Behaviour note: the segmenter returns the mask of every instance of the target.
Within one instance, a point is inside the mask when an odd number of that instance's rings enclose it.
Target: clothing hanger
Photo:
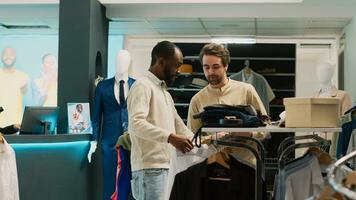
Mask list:
[[[319,148],[315,147],[310,147],[307,152],[311,153],[317,157],[319,164],[325,165],[327,166],[331,164],[332,164],[333,160],[330,155],[329,153],[328,155],[328,153],[324,151]]]
[[[343,179],[344,184],[346,187],[351,189],[356,187],[356,172],[349,172],[346,176],[344,180]]]
[[[207,162],[208,165],[210,165],[214,163],[216,163],[228,169],[230,169],[230,165],[228,164],[229,160],[229,156],[227,151],[229,151],[228,148],[226,148],[208,157]]]
[[[252,71],[250,67],[250,63],[249,60],[245,60],[244,63],[244,67],[243,71],[244,69],[244,74],[247,76],[251,75]]]
[[[336,192],[333,190],[332,189],[329,185],[325,186],[324,188],[317,199],[318,200],[344,200],[343,195],[339,194],[341,193]]]
[[[356,107],[355,109],[351,111],[351,116],[352,120],[356,120]]]
[[[224,149],[214,154],[209,157],[208,157],[207,161],[207,165],[210,165],[216,163],[225,168],[229,170],[230,169],[229,160],[229,153],[231,153],[231,149],[229,148],[224,148]],[[230,178],[212,177],[208,177],[209,180],[226,181],[231,181],[231,179]]]

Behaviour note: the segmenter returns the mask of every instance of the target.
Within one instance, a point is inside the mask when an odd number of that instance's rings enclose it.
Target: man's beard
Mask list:
[[[164,80],[168,86],[169,85],[172,84],[176,78],[178,74],[179,73],[176,73],[172,74],[169,69],[169,67],[167,64],[164,68]]]
[[[222,75],[221,77],[216,75],[212,75],[207,77],[208,82],[212,85],[216,85],[220,84],[223,80],[223,79]]]

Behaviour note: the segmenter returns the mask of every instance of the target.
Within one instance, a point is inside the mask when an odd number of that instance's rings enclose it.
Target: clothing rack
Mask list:
[[[285,163],[287,159],[285,157],[291,152],[298,148],[311,147],[325,147],[326,145],[330,146],[330,142],[314,134],[316,132],[341,132],[341,128],[330,128],[326,127],[316,128],[295,128],[281,127],[270,125],[263,127],[255,127],[251,128],[241,127],[216,127],[202,128],[203,132],[217,133],[218,132],[272,132],[276,133],[295,132],[312,132],[312,135],[302,136],[298,136],[287,139],[283,142],[281,149],[281,156],[276,159],[276,165],[278,162],[278,169],[284,171]],[[243,141],[250,140],[245,137],[241,137],[237,142],[225,141],[220,139],[214,142],[218,145],[240,147],[248,149],[255,155],[256,159],[256,190],[256,194],[255,199],[260,200],[262,197],[262,178],[264,174],[265,164],[267,160],[265,157],[265,149],[261,148],[263,152],[260,151],[259,145],[257,145],[260,154],[252,147],[244,143],[240,142]],[[311,142],[298,144],[294,144],[286,148],[284,146],[288,144],[293,141],[298,140],[303,138],[306,139],[314,139],[316,142]],[[253,141],[257,140],[259,144],[263,147],[262,143],[258,140],[253,138],[249,141]]]
[[[354,151],[346,155],[338,160],[332,165],[328,168],[328,172],[329,171],[327,176],[328,180],[329,183],[334,190],[348,197],[348,198],[356,200],[356,192],[345,187],[341,184],[336,181],[336,173],[337,169],[342,168],[340,167],[348,161],[356,157],[356,151]]]
[[[331,145],[331,141],[325,139],[320,137],[317,135],[304,135],[306,136],[301,136],[289,137],[282,141],[278,149],[278,158],[279,178],[278,183],[280,186],[279,197],[282,198],[285,196],[285,172],[286,158],[289,154],[295,150],[300,148],[315,147],[328,147]],[[285,148],[283,147],[290,143],[297,140],[303,140],[306,139],[312,139],[316,141],[312,142],[309,142],[293,144]]]
[[[286,148],[287,145],[294,144],[294,142],[298,140],[313,139],[316,141],[325,142],[324,145],[322,147],[324,151],[326,147],[330,146],[330,140],[329,142],[323,138],[322,138],[317,135],[305,135],[303,136],[298,136],[290,137],[286,138],[279,144],[277,152],[278,158],[280,157],[282,153]]]
[[[258,140],[254,138],[238,136],[234,136],[230,137],[224,137],[214,141],[214,144],[217,145],[232,147],[241,147],[247,149],[252,152],[256,159],[256,164],[255,183],[255,199],[258,200],[262,200],[262,177],[264,177],[264,163],[263,163],[265,151],[263,144]],[[241,143],[245,141],[252,141],[256,144],[257,144],[258,151],[252,146],[248,144],[244,143]],[[230,141],[233,137],[234,141]]]

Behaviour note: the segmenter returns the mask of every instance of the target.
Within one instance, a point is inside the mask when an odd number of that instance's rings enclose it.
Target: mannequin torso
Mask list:
[[[131,61],[131,57],[129,52],[126,50],[120,50],[117,55],[116,58],[116,67],[114,91],[116,100],[120,104],[119,96],[120,90],[119,84],[122,79],[124,82],[124,94],[125,100],[126,100],[129,89],[128,78],[128,72]]]
[[[337,98],[340,100],[339,109],[339,116],[342,116],[351,106],[352,105],[351,100],[349,96],[345,91],[339,90],[338,90],[332,82],[332,78],[334,73],[334,67],[332,64],[328,63],[321,63],[317,65],[317,78],[320,85],[320,89],[318,91],[314,96],[317,97],[328,97]]]
[[[128,77],[128,71],[131,60],[130,53],[126,50],[120,50],[116,57],[116,73],[114,77],[99,82],[95,90],[95,95],[92,122],[93,130],[92,139],[102,143],[103,164],[104,174],[103,173],[104,185],[103,199],[111,199],[110,197],[115,191],[118,157],[117,152],[113,150],[118,139],[127,129],[128,117],[126,103],[126,99],[129,89],[134,82],[134,79]],[[128,194],[130,194],[130,166],[129,153],[121,149],[120,148],[121,170],[120,174],[125,174],[124,178],[120,178],[120,183],[121,187],[118,188],[120,195],[120,199],[127,199]],[[123,104],[120,104],[120,89],[121,91],[120,82],[121,80],[125,81],[123,87],[125,100]]]

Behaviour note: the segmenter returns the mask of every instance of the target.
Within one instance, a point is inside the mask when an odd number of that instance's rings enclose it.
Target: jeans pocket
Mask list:
[[[132,195],[134,199],[138,200],[139,194],[139,178],[138,176],[134,176],[133,174],[132,179],[130,182],[131,184]]]

